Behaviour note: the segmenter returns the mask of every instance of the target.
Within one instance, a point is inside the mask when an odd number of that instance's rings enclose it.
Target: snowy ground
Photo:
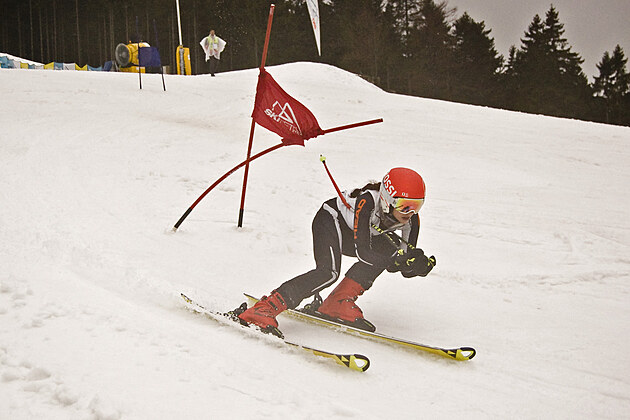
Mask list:
[[[138,75],[84,72],[0,70],[0,419],[225,419],[546,418],[555,419],[630,418],[630,334],[630,164],[630,129],[388,94],[349,73],[325,65],[299,63],[269,68],[278,83],[315,113],[323,129],[382,116],[385,123],[327,135],[276,151],[252,164],[243,229],[236,228],[243,171],[238,171],[203,200],[175,234],[169,230],[185,210],[213,181],[245,158],[257,70],[218,74],[217,78],[166,76],[167,93],[162,91],[160,75],[143,75],[143,90],[138,89]],[[318,158],[323,154],[342,189],[360,186],[397,165],[415,168],[424,176],[428,190],[419,245],[438,259],[438,267],[426,278],[409,280],[386,272],[358,302],[369,319],[384,333],[445,347],[472,346],[479,352],[473,361],[459,362],[391,347],[280,317],[281,327],[289,339],[332,350],[368,354],[373,364],[365,374],[346,370],[330,362],[246,336],[186,311],[178,295],[181,291],[208,305],[227,310],[243,302],[242,292],[264,295],[285,280],[312,267],[310,221],[321,203],[335,194]],[[276,136],[258,126],[255,138],[255,153],[279,142]]]

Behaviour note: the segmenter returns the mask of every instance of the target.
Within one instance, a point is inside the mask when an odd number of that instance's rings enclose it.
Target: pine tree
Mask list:
[[[410,93],[431,98],[448,99],[452,93],[452,84],[454,64],[453,48],[455,42],[451,30],[450,20],[456,11],[456,9],[449,8],[446,1],[436,3],[432,0],[420,0],[418,10],[411,15],[411,27],[408,43],[409,58],[408,62],[410,66],[406,70],[410,72]]]
[[[419,13],[421,6],[421,0],[388,0],[386,3],[386,9],[393,19],[393,23],[395,31],[398,35],[403,47],[403,53],[408,55],[408,43],[410,34],[412,27],[412,15]]]
[[[391,56],[395,49],[394,28],[390,25],[391,19],[386,15],[386,11],[381,5],[381,0],[336,0],[333,5],[332,25],[335,29],[328,29],[335,33],[336,43],[336,64],[343,68],[360,74],[369,80],[378,84],[381,78],[386,78],[388,65]]]
[[[496,93],[499,73],[503,64],[503,57],[497,52],[493,39],[489,37],[491,30],[485,28],[485,22],[477,22],[465,12],[454,24],[455,45],[454,50],[455,65],[454,74],[455,83],[453,99],[468,103],[489,105],[496,104]]]
[[[563,38],[564,26],[559,20],[558,11],[551,5],[544,21],[536,14],[522,40],[522,48],[516,51],[509,70],[512,107],[518,110],[556,116],[575,117],[585,117],[588,112],[590,90],[587,79],[581,68],[582,60],[579,54],[572,51],[566,38]]]
[[[628,119],[629,110],[624,109],[624,100],[630,96],[630,75],[626,69],[627,59],[622,48],[618,44],[611,55],[605,51],[601,62],[597,64],[599,75],[594,78],[593,88],[596,96],[603,98],[605,102],[605,121],[608,123],[622,123]]]

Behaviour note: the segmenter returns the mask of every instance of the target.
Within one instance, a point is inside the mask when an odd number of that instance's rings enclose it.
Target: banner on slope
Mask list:
[[[304,145],[304,141],[324,133],[312,112],[298,101],[285,92],[266,70],[261,69],[259,76],[253,113],[252,117],[256,123],[279,135],[285,145]]]

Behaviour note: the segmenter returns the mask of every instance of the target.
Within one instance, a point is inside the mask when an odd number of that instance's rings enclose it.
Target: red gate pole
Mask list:
[[[220,183],[237,170],[242,167],[247,165],[251,162],[277,149],[286,145],[285,143],[279,143],[252,156],[243,161],[231,169],[218,179],[200,195],[196,201],[192,204],[180,218],[174,226],[172,230],[175,232],[196,206],[204,197]],[[370,120],[336,127],[321,131],[325,134],[352,128],[378,123],[383,122],[382,118]],[[322,162],[326,168],[326,170],[337,190],[339,192],[338,188],[335,183],[328,169],[324,157]]]
[[[332,128],[328,129],[322,131],[322,135],[338,131],[354,128],[367,125],[384,122],[382,118],[377,118],[379,119],[375,119],[356,123],[349,124]]]
[[[231,169],[214,182],[211,186],[206,189],[188,209],[184,213],[176,223],[173,228],[173,232],[176,232],[181,224],[188,216],[200,201],[212,190],[220,183],[224,180],[230,175],[243,166],[250,163],[250,162],[263,156],[281,147],[286,146],[283,142],[264,150],[242,162],[237,165]]]
[[[255,125],[255,121],[252,117],[246,162],[244,174],[241,199],[239,212],[238,227],[242,227],[243,219],[245,198],[249,169],[249,158],[250,158],[253,145],[253,140]],[[264,45],[260,69],[260,73],[264,70],[267,54],[270,35],[275,5],[271,3],[269,14]]]

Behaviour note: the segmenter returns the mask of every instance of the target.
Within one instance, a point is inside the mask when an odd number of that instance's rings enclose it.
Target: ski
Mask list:
[[[267,335],[290,347],[300,349],[310,354],[330,359],[345,367],[355,371],[364,372],[370,367],[370,361],[366,356],[359,354],[339,354],[294,343],[283,338],[271,334],[265,334]],[[202,314],[218,322],[223,325],[228,325],[238,327],[245,330],[255,331],[262,334],[266,333],[257,328],[241,324],[229,313],[223,313],[209,309],[194,301],[183,293],[179,293],[186,303],[188,308],[197,313]]]
[[[341,331],[346,332],[375,341],[388,343],[438,355],[460,361],[466,361],[472,359],[476,354],[476,350],[471,347],[461,347],[448,349],[419,343],[386,335],[375,332],[371,332],[323,318],[304,312],[303,308],[295,310],[289,309],[284,312],[297,319],[321,325]],[[255,297],[246,293],[244,294],[252,303],[259,300]]]

